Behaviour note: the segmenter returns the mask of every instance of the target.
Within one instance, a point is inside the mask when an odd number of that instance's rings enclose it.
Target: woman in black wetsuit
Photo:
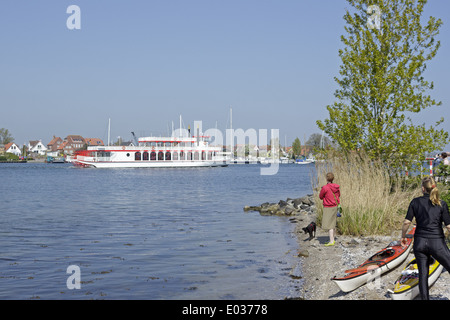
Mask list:
[[[446,270],[450,272],[450,250],[446,245],[442,222],[450,232],[450,215],[447,203],[439,199],[439,192],[436,187],[436,183],[432,177],[427,177],[422,180],[422,186],[423,196],[413,199],[410,204],[402,228],[402,245],[406,245],[406,234],[413,218],[415,217],[417,226],[415,231],[413,248],[418,267],[419,275],[419,288],[422,299],[429,300],[428,280],[429,266],[429,259],[432,255]]]

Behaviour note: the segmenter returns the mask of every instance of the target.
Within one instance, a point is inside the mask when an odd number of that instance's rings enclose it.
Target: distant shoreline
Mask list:
[[[34,158],[31,160],[26,159],[22,160],[1,160],[0,163],[46,163],[46,158]]]
[[[27,163],[27,160],[3,160],[1,161],[0,162],[1,163]]]

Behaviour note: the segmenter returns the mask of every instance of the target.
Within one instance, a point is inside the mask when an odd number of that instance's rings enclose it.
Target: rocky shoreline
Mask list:
[[[276,215],[289,217],[289,221],[296,224],[295,231],[299,248],[298,255],[300,269],[303,282],[302,289],[296,297],[287,297],[287,299],[322,300],[391,300],[387,290],[392,289],[395,281],[404,267],[414,257],[413,250],[404,262],[393,270],[382,275],[377,285],[370,286],[364,285],[349,293],[342,292],[330,279],[336,275],[343,275],[344,270],[356,267],[370,256],[386,246],[392,241],[401,239],[400,226],[398,231],[394,232],[392,236],[377,236],[357,237],[336,235],[336,245],[331,247],[323,246],[328,240],[328,232],[317,225],[315,237],[309,241],[309,234],[305,234],[303,229],[316,220],[316,208],[312,194],[301,198],[281,200],[277,203],[264,203],[258,206],[245,206],[243,211],[258,211],[262,215]],[[430,300],[450,300],[450,272],[444,271],[436,282],[430,289]]]

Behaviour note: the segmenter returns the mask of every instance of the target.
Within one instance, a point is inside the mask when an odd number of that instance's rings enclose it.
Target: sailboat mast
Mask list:
[[[234,135],[232,129],[233,131],[232,120],[232,108],[230,105],[230,130],[231,138],[230,136],[231,144],[231,159],[234,159],[234,145],[233,147],[234,140],[233,142],[234,138]]]
[[[109,117],[108,126],[108,146],[110,146],[110,126],[111,122]]]

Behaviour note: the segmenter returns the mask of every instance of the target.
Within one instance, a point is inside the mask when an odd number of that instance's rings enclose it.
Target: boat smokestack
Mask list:
[[[197,124],[197,146],[199,146],[200,138],[199,126]]]

